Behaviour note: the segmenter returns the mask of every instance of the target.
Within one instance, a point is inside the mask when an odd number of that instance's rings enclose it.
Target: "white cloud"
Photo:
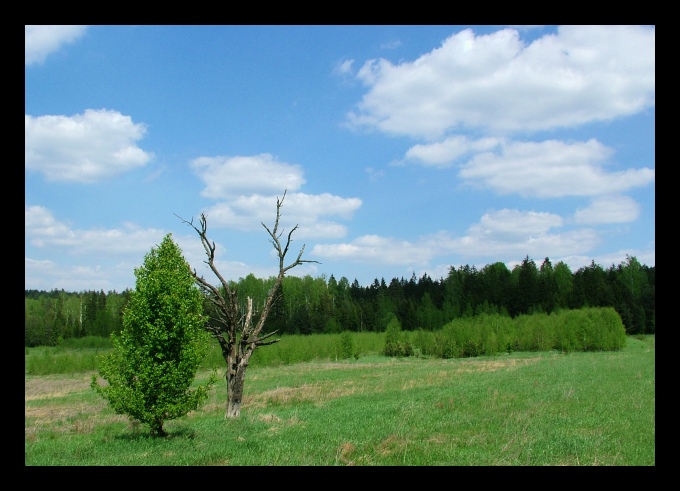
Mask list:
[[[560,26],[556,35],[546,35],[527,45],[522,42],[517,30],[507,28],[488,35],[475,36],[472,30],[464,30],[446,39],[441,46],[413,61],[394,64],[385,59],[368,60],[356,75],[369,89],[356,110],[348,115],[350,123],[357,126],[376,128],[386,133],[431,139],[442,138],[447,132],[467,128],[501,132],[534,131],[573,126],[589,122],[607,120],[641,111],[655,104],[655,28],[635,26]]]
[[[279,229],[289,231],[296,225],[300,226],[295,234],[296,238],[337,238],[346,236],[346,226],[326,218],[334,216],[348,221],[363,202],[357,198],[343,198],[326,193],[315,195],[296,192],[305,182],[301,165],[277,162],[272,155],[265,153],[254,156],[221,157],[201,157],[191,161],[190,166],[207,185],[201,194],[206,197],[222,201],[204,210],[212,227],[226,227],[249,231],[261,229],[263,223],[272,229],[276,216],[276,203],[286,191]]]
[[[587,224],[620,223],[631,222],[637,219],[640,213],[640,207],[637,202],[628,196],[618,195],[606,196],[593,200],[588,207],[577,210],[574,215],[575,222],[581,224]]]
[[[57,220],[49,210],[41,206],[31,206],[25,205],[25,236],[27,243],[36,248],[32,253],[39,254],[43,251],[59,254],[60,262],[25,257],[25,280],[32,288],[50,290],[56,285],[69,291],[80,291],[84,289],[121,291],[125,288],[134,286],[134,269],[142,265],[144,256],[154,247],[160,244],[167,232],[159,229],[143,229],[131,223],[124,223],[120,228],[83,230],[73,228],[68,224]],[[173,235],[173,239],[182,250],[184,257],[190,265],[208,278],[211,274],[205,263],[206,255],[198,235]],[[215,261],[219,269],[224,272],[241,271],[249,268],[244,264],[220,259]],[[218,243],[216,247],[216,257],[224,254],[225,249]],[[227,276],[232,280],[239,277]],[[81,264],[90,261],[86,267]]]
[[[126,288],[134,288],[134,270],[142,265],[144,256],[154,247],[160,244],[167,232],[159,229],[142,229],[126,222],[121,228],[81,230],[71,228],[68,224],[56,220],[50,210],[40,206],[25,206],[25,236],[28,244],[36,248],[34,255],[48,249],[52,253],[57,252],[61,258],[58,263],[50,260],[25,257],[25,283],[35,289],[51,290],[55,285],[68,291],[97,290],[112,290],[121,291]],[[229,259],[225,247],[216,242],[215,264],[222,275],[229,280],[237,280],[252,272],[258,277],[265,278],[278,273],[278,263],[273,259],[270,266],[260,267]],[[188,234],[172,236],[190,266],[212,283],[217,285],[218,281],[205,263],[207,256],[199,237],[189,229]],[[316,274],[316,267],[308,265],[304,268],[295,268],[295,274]]]
[[[559,215],[543,212],[523,212],[518,210],[505,209],[501,210],[488,212],[483,215],[479,223],[471,226],[469,230],[470,236],[487,239],[492,238],[501,239],[499,238],[528,237],[546,233],[552,228],[561,227],[563,224],[563,220]]]
[[[384,42],[380,44],[380,49],[383,49],[388,50],[395,49],[401,46],[402,42],[399,40],[393,40],[385,42]]]
[[[503,261],[525,256],[536,257],[555,256],[577,251],[588,252],[600,243],[599,233],[591,229],[579,229],[558,233],[554,232],[563,226],[564,221],[560,216],[550,213],[504,209],[486,212],[477,224],[472,225],[465,236],[451,239],[446,248],[454,253],[470,258],[487,256]]]
[[[568,143],[552,140],[537,143],[529,142],[511,142],[502,146],[500,154],[488,152],[478,154],[460,168],[459,176],[470,184],[488,188],[501,194],[515,193],[524,196],[547,198],[570,196],[592,196],[622,192],[632,188],[644,186],[654,181],[656,170],[646,168],[606,173],[602,167],[613,151],[591,138],[588,142],[578,142]]]
[[[200,157],[191,161],[190,165],[194,172],[206,183],[206,188],[201,192],[202,196],[213,199],[224,199],[256,193],[282,193],[286,190],[295,191],[305,182],[301,166],[294,164],[289,164],[276,161],[271,154],[265,153],[256,156],[214,157]]]
[[[126,254],[135,255],[144,254],[161,241],[164,235],[163,231],[158,229],[142,229],[132,224],[124,224],[122,228],[107,229],[80,230],[71,228],[68,224],[56,220],[50,210],[40,206],[31,206],[25,205],[25,236],[31,245],[41,248],[45,247],[66,252],[73,255],[107,256],[113,254]]]
[[[25,236],[27,243],[34,247],[32,254],[50,253],[59,256],[59,262],[48,260],[25,257],[25,281],[31,288],[49,290],[56,287],[71,291],[93,290],[118,291],[134,286],[134,268],[139,267],[145,254],[154,246],[160,243],[164,235],[163,231],[152,229],[143,230],[128,224],[121,229],[105,229],[83,230],[73,229],[69,224],[57,221],[50,210],[43,207],[25,205]]]
[[[375,264],[408,265],[414,264],[425,265],[434,256],[433,247],[437,242],[423,237],[416,243],[402,240],[374,235],[364,235],[348,243],[330,244],[316,244],[309,255],[315,257],[349,260],[353,262],[366,262]]]
[[[503,143],[503,139],[489,137],[475,140],[459,135],[455,135],[447,138],[442,141],[428,144],[419,144],[412,147],[407,151],[406,156],[407,159],[420,161],[424,166],[448,167],[452,165],[455,160],[466,154],[488,151]]]
[[[551,230],[563,226],[563,219],[556,215],[548,213],[518,211],[505,209],[486,213],[477,224],[471,225],[466,236],[454,237],[449,232],[440,232],[419,237],[416,241],[410,242],[391,237],[382,237],[375,235],[361,236],[350,242],[331,244],[316,244],[311,251],[311,256],[376,264],[399,265],[415,269],[427,266],[433,258],[451,255],[458,255],[464,258],[474,258],[491,257],[501,261],[508,261],[528,255],[532,257],[550,257],[581,252],[585,253],[599,245],[601,240],[599,234],[591,229],[580,229],[556,233]]]
[[[382,178],[386,175],[386,173],[384,169],[376,169],[372,167],[368,167],[364,169],[368,175],[371,182],[375,182]]]
[[[291,193],[286,195],[281,210],[281,219],[279,225],[279,231],[285,230],[286,235],[295,225],[299,226],[295,233],[295,238],[338,238],[346,235],[346,227],[336,222],[324,219],[327,217],[338,217],[346,220],[351,219],[353,213],[363,204],[359,198],[343,198],[326,193],[318,195],[310,195],[302,193]],[[267,196],[255,194],[248,196],[243,196],[227,202],[219,203],[207,209],[205,213],[213,227],[228,227],[249,231],[262,229],[262,222],[272,230],[276,216],[276,202],[277,196]]]
[[[47,260],[36,260],[25,257],[25,283],[33,289],[49,291],[57,286],[69,292],[77,292],[90,290],[95,291],[103,290],[107,292],[112,290],[121,291],[125,288],[113,286],[117,272],[110,268],[102,268],[98,266],[66,266]]]
[[[51,115],[36,117],[25,115],[25,169],[43,173],[48,180],[90,183],[114,176],[145,165],[153,158],[153,154],[143,151],[134,143],[146,134],[146,126],[133,123],[130,117],[113,110],[96,110],[88,109],[82,114],[69,117]]]
[[[333,73],[340,75],[347,75],[352,73],[352,69],[354,62],[353,58],[337,62],[334,68]]]
[[[84,34],[87,26],[79,25],[25,25],[25,64],[26,66],[36,63],[42,63],[48,55],[60,49],[63,45],[71,43],[75,41]]]
[[[655,247],[653,242],[648,249],[628,249],[620,250],[604,255],[600,255],[593,258],[575,256],[577,257],[572,258],[573,264],[579,266],[574,266],[570,263],[568,263],[574,272],[581,267],[590,266],[591,261],[605,269],[609,268],[612,265],[617,266],[626,261],[626,256],[632,257],[636,257],[640,263],[651,267],[655,265]]]

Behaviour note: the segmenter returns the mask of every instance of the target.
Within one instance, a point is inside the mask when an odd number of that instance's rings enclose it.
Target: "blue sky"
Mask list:
[[[209,238],[217,244],[217,265],[225,278],[236,280],[251,273],[262,279],[278,273],[278,262],[262,223],[273,227],[277,198],[287,192],[280,217],[285,236],[297,224],[287,262],[292,262],[304,244],[304,259],[320,261],[292,268],[288,274],[346,278],[367,287],[376,278],[446,277],[449,268],[505,262],[511,270],[527,256],[540,266],[545,257],[568,264],[572,270],[595,263],[607,268],[635,255],[642,264],[655,266],[655,26],[237,26],[25,26],[25,288],[120,291],[135,286],[134,267],[170,232],[189,263],[210,282],[218,283],[204,264],[206,256],[196,232],[180,220],[207,216]]]

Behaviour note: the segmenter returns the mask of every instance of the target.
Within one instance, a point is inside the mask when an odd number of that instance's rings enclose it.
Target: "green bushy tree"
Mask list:
[[[401,324],[395,315],[391,315],[386,327],[385,336],[384,356],[391,356],[400,357],[413,355],[413,348],[409,340],[408,333],[402,331]]]
[[[353,358],[358,358],[358,355],[356,351],[353,336],[351,332],[346,330],[340,334],[339,343],[339,354],[342,359]]]
[[[165,436],[164,422],[183,416],[196,409],[205,401],[216,378],[214,373],[205,384],[191,389],[199,365],[207,353],[209,339],[204,330],[203,297],[179,248],[168,233],[159,246],[153,248],[145,257],[143,266],[135,269],[136,287],[123,314],[123,328],[120,335],[112,334],[113,351],[101,359],[98,372],[109,385],[100,386],[96,373],[92,378],[91,387],[106,400],[118,414],[125,414],[149,427],[153,436]]]

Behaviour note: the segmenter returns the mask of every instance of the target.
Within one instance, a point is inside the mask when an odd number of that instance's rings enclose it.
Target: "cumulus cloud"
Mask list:
[[[143,229],[131,223],[125,223],[119,228],[78,229],[56,219],[51,211],[41,206],[25,206],[25,236],[28,243],[36,248],[35,255],[48,248],[51,253],[56,251],[60,257],[59,263],[52,260],[25,257],[25,282],[36,289],[52,290],[55,284],[69,291],[80,291],[84,289],[121,291],[135,284],[134,270],[141,265],[144,257],[152,248],[160,244],[168,231],[153,228]],[[259,277],[267,277],[279,273],[275,261],[270,266],[260,267],[229,259],[224,246],[216,242],[215,265],[227,280],[234,280],[252,273]],[[196,234],[180,235],[173,234],[172,238],[182,251],[183,257],[198,273],[210,281],[215,281],[214,275],[205,263],[206,252]],[[311,274],[317,272],[315,267],[296,268],[295,273]]]
[[[486,213],[477,224],[473,224],[464,236],[456,237],[447,232],[440,232],[419,237],[416,241],[405,241],[397,238],[372,235],[361,236],[351,242],[330,244],[316,244],[311,251],[312,256],[375,264],[398,265],[415,269],[427,265],[435,258],[454,254],[464,258],[492,257],[507,261],[528,255],[532,257],[557,256],[573,253],[586,252],[597,246],[601,240],[599,234],[594,230],[586,228],[559,232],[555,230],[563,227],[563,219],[556,214],[505,209]]]
[[[376,169],[372,167],[367,167],[364,171],[368,174],[370,182],[375,182],[379,180],[384,177],[386,173],[384,169]]]
[[[25,25],[25,66],[37,63],[42,63],[48,55],[56,51],[66,44],[73,43],[85,33],[87,26],[79,25]]]
[[[640,214],[640,207],[638,203],[630,197],[621,195],[612,195],[594,199],[587,207],[578,209],[573,216],[576,223],[589,225],[609,223],[622,223],[631,222],[637,219]]]
[[[369,89],[355,111],[348,113],[348,120],[353,126],[375,128],[385,133],[437,140],[448,132],[464,129],[474,129],[506,133],[545,130],[607,120],[636,113],[655,104],[655,30],[653,26],[577,26],[559,26],[557,34],[545,35],[526,46],[516,29],[506,29],[478,37],[469,29],[450,36],[441,46],[411,62],[393,63],[385,59],[368,60],[356,75]]]
[[[481,218],[479,223],[471,226],[469,230],[470,236],[482,238],[499,238],[528,237],[547,233],[552,228],[557,228],[563,226],[563,219],[558,215],[545,212],[525,212],[517,210],[503,209],[485,213]]]
[[[528,197],[550,198],[570,196],[594,196],[621,192],[637,187],[645,186],[654,181],[656,170],[647,168],[626,170],[617,172],[606,172],[604,167],[613,151],[592,138],[586,142],[573,142],[569,143],[553,140],[536,143],[530,142],[510,142],[501,146],[500,153],[484,152],[476,155],[461,167],[459,176],[470,184],[490,189],[501,194],[515,193]]]
[[[264,153],[253,156],[234,156],[200,157],[191,161],[190,165],[193,170],[206,185],[205,189],[201,192],[202,196],[213,199],[225,199],[255,193],[281,193],[285,190],[294,191],[298,189],[305,183],[302,167],[296,164],[290,164],[276,161],[271,154]]]
[[[348,243],[328,244],[316,244],[311,251],[312,256],[325,258],[348,260],[355,262],[395,265],[426,264],[433,256],[433,247],[437,242],[422,238],[416,243],[389,237],[381,237],[377,235],[364,235]]]
[[[300,225],[295,234],[295,238],[337,238],[345,236],[347,232],[346,226],[331,220],[326,217],[336,217],[346,220],[351,219],[352,215],[362,204],[361,200],[357,198],[343,198],[326,193],[315,195],[311,195],[303,193],[286,194],[281,211],[282,216],[279,225],[279,231],[284,230],[289,231],[296,225]],[[248,231],[262,229],[262,222],[271,229],[274,225],[277,196],[253,194],[217,204],[204,211],[213,227],[228,227]]]
[[[401,46],[402,44],[403,43],[399,40],[392,40],[380,44],[380,49],[384,49],[388,50],[395,49]]]
[[[477,139],[473,139],[460,135],[455,135],[447,138],[439,142],[424,144],[418,144],[410,148],[406,154],[406,158],[410,160],[414,160],[426,166],[443,167],[449,167],[453,165],[454,161],[462,156],[491,150],[503,143],[504,139],[489,137]]]
[[[328,218],[335,217],[348,221],[363,202],[357,198],[344,198],[327,193],[317,195],[295,192],[305,183],[302,166],[277,161],[271,154],[264,153],[255,156],[217,157],[201,157],[191,161],[190,166],[206,185],[201,194],[205,197],[220,201],[204,210],[212,227],[226,227],[247,231],[260,230],[263,223],[269,227],[274,226],[277,199],[284,199],[279,230],[291,230],[295,225],[299,225],[295,238],[340,238],[347,234],[346,226]]]
[[[67,291],[75,292],[91,290],[96,291],[103,290],[107,292],[112,290],[123,291],[124,289],[114,285],[116,273],[112,268],[102,268],[98,266],[67,266],[48,260],[36,260],[29,258],[25,258],[25,283],[35,289],[48,291],[53,289],[57,285]]]
[[[565,222],[560,216],[552,213],[504,209],[486,212],[477,224],[473,224],[468,230],[467,235],[453,239],[449,245],[451,251],[466,257],[481,257],[485,256],[509,259],[529,255],[530,257],[557,256],[575,251],[586,252],[597,246],[601,240],[599,234],[591,229],[578,229],[558,232]]]
[[[69,224],[56,220],[51,211],[41,206],[31,206],[25,205],[25,235],[30,244],[37,247],[46,247],[57,248],[71,254],[105,256],[111,254],[131,254],[146,253],[153,246],[160,242],[164,234],[160,229],[142,229],[131,224],[124,224],[122,228],[83,230],[73,229]]]
[[[134,285],[134,269],[140,266],[145,255],[154,247],[160,244],[167,231],[153,228],[143,228],[131,223],[124,223],[118,228],[79,229],[57,219],[49,209],[36,205],[25,205],[25,237],[27,243],[36,248],[33,254],[39,254],[43,251],[59,254],[59,262],[25,257],[25,280],[35,288],[51,289],[56,285],[74,292],[89,288],[96,290],[114,289],[118,291]],[[180,247],[186,260],[201,274],[210,275],[205,263],[205,251],[196,235],[173,235],[173,239]],[[218,259],[215,263],[224,268],[225,274],[230,271],[247,269],[246,265]],[[218,242],[215,255],[222,255],[225,249]],[[95,260],[86,266],[82,263]]]
[[[347,75],[352,73],[353,63],[354,65],[354,59],[348,59],[337,62],[333,70],[333,73],[339,75]]]
[[[50,290],[56,285],[69,291],[94,290],[121,290],[134,285],[134,268],[139,267],[144,256],[152,247],[160,243],[165,234],[162,230],[152,229],[142,229],[131,224],[124,224],[122,228],[81,230],[74,228],[69,224],[56,219],[51,211],[44,207],[35,205],[25,205],[25,242],[36,248],[32,254],[40,254],[44,251],[59,256],[59,261],[25,257],[25,280],[32,288]]]
[[[146,133],[146,125],[133,123],[131,118],[113,110],[96,110],[88,109],[84,113],[71,116],[48,115],[36,117],[25,115],[25,165],[27,170],[41,172],[49,181],[65,181],[85,183],[93,183],[131,170],[145,165],[153,158],[153,154],[142,150],[136,144]]]

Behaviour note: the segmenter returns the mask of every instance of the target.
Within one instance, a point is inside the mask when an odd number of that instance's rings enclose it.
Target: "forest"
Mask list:
[[[529,256],[510,270],[502,261],[487,265],[480,269],[470,266],[450,267],[446,278],[433,279],[425,273],[420,277],[394,278],[388,283],[382,278],[362,287],[356,279],[351,283],[346,277],[285,276],[276,302],[265,323],[265,330],[286,334],[338,333],[345,331],[385,331],[389,320],[396,316],[404,330],[438,330],[454,319],[485,314],[498,314],[513,317],[540,312],[548,314],[562,310],[586,307],[613,307],[621,317],[627,334],[655,334],[655,268],[641,264],[635,256],[627,256],[625,261],[606,269],[594,262],[573,272],[563,261],[553,265],[548,257],[538,266]],[[108,337],[113,332],[121,332],[123,312],[133,290],[68,292],[56,289],[51,291],[25,290],[25,347],[55,346],[65,339],[92,336]],[[276,277],[260,279],[251,274],[231,283],[245,309],[246,297],[252,297],[256,320],[258,307],[263,305]]]

